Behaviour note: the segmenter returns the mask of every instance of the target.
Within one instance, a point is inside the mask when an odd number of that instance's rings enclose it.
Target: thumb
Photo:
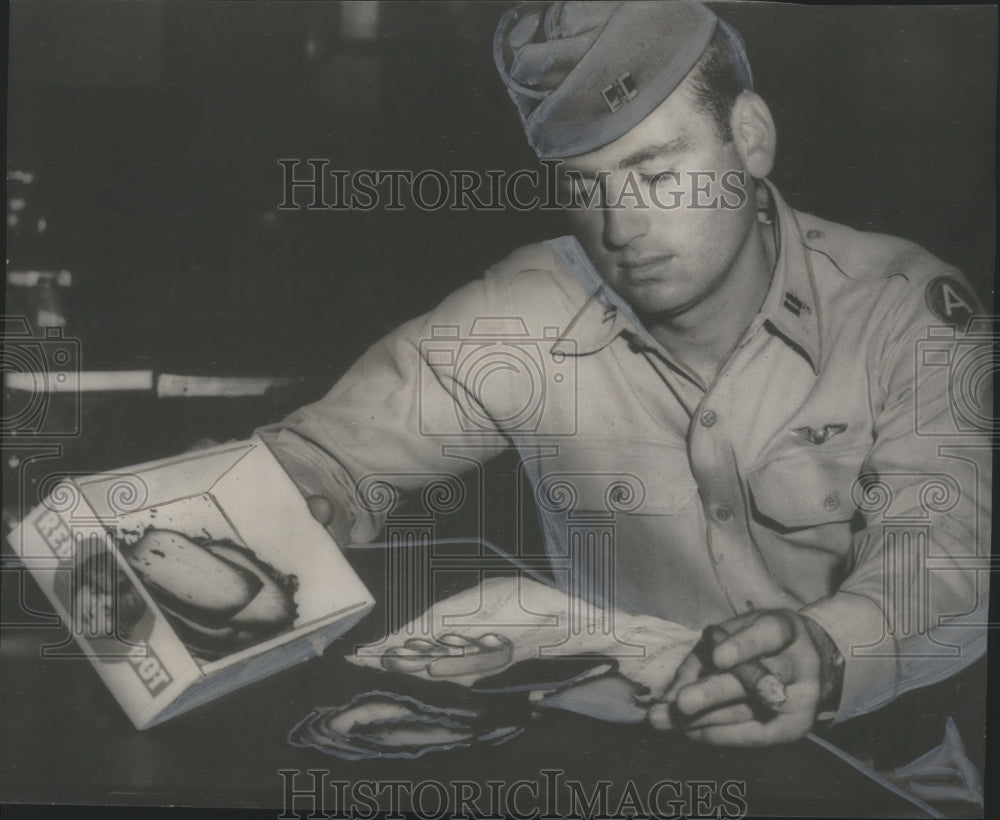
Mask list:
[[[317,521],[323,525],[327,525],[331,522],[333,515],[333,507],[329,500],[323,496],[317,495],[313,495],[306,499],[310,512]]]

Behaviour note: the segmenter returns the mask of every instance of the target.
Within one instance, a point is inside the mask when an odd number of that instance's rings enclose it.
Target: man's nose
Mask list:
[[[648,209],[627,191],[624,196],[617,197],[609,190],[608,207],[602,209],[604,229],[603,234],[604,244],[610,249],[622,249],[634,240],[644,235],[648,230]]]

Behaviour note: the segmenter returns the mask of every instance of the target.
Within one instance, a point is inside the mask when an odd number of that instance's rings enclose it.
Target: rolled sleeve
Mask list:
[[[355,484],[346,471],[333,456],[295,430],[296,421],[291,417],[280,423],[259,429],[258,434],[305,497],[322,496],[331,502],[333,513],[327,528],[341,547],[349,543],[363,543],[373,540],[381,529],[382,521],[361,508],[357,502]]]
[[[485,279],[472,282],[451,295],[432,312],[406,323],[371,347],[321,400],[299,409],[280,422],[260,428],[257,433],[305,496],[324,495],[334,506],[334,517],[328,529],[341,546],[374,540],[383,528],[388,511],[381,496],[376,503],[368,503],[361,483],[368,479],[390,486],[402,494],[417,491],[435,479],[460,475],[472,468],[468,461],[448,456],[447,445],[474,445],[481,458],[491,457],[508,445],[498,428],[490,425],[487,412],[479,412],[474,430],[462,427],[459,399],[467,406],[470,398],[453,370],[435,368],[428,358],[427,340],[433,340],[437,328],[448,327],[466,333],[474,318],[497,310],[490,285]]]

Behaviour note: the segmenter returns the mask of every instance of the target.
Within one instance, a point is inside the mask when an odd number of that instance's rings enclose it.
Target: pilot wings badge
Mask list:
[[[793,435],[806,440],[812,444],[821,445],[829,439],[846,431],[848,427],[848,424],[838,423],[836,424],[828,424],[819,429],[812,428],[808,426],[799,427],[789,430]]]

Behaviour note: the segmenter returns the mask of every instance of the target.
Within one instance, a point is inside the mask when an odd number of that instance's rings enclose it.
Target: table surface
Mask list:
[[[323,655],[150,729],[136,731],[85,659],[41,659],[40,645],[62,642],[66,633],[61,627],[5,627],[0,636],[0,735],[5,749],[0,757],[0,802],[281,808],[286,790],[280,770],[324,770],[336,781],[439,781],[452,793],[454,781],[473,781],[484,786],[480,806],[488,805],[486,781],[532,781],[545,786],[542,769],[562,770],[558,810],[572,813],[565,781],[581,781],[588,796],[599,781],[607,781],[611,814],[631,780],[644,801],[653,785],[662,780],[681,781],[681,790],[699,788],[710,793],[721,786],[697,787],[697,782],[742,784],[750,815],[925,817],[924,813],[810,741],[758,750],[715,749],[640,726],[610,725],[570,714],[552,713],[529,724],[521,736],[500,746],[434,754],[413,760],[376,760],[348,762],[288,745],[286,737],[291,727],[316,706],[343,704],[358,692],[387,686],[387,675],[350,666],[341,658],[353,641],[343,638]],[[6,572],[3,598],[8,624],[16,606],[16,573]],[[29,578],[24,586],[29,605],[38,606],[40,595]],[[328,812],[337,806],[333,787],[325,791]],[[542,805],[526,794],[521,806]],[[661,807],[677,793],[662,791]],[[434,793],[426,798],[433,811]]]
[[[386,685],[386,675],[347,665],[341,658],[359,638],[358,631],[331,646],[323,656],[291,668],[146,731],[136,731],[86,659],[42,659],[39,647],[64,642],[66,630],[25,614],[24,606],[52,612],[27,572],[12,567],[12,554],[5,544],[0,633],[0,803],[51,803],[280,808],[285,796],[281,770],[325,770],[335,780],[409,781],[474,782],[501,781],[509,786],[520,779],[545,785],[541,770],[561,770],[563,781],[580,781],[587,796],[600,781],[607,781],[612,814],[631,781],[644,801],[653,785],[664,780],[680,781],[682,790],[712,791],[728,780],[743,785],[749,815],[921,817],[924,812],[809,740],[760,750],[715,749],[645,727],[612,725],[569,714],[553,713],[530,723],[521,736],[500,746],[428,755],[418,759],[347,762],[287,744],[287,732],[314,707],[343,704],[359,692]],[[58,457],[38,465],[48,472],[56,467],[91,472],[169,455],[204,433],[224,439],[234,416],[234,404],[168,405],[142,399],[143,428],[160,431],[157,436],[129,432],[130,402],[108,403],[95,396],[84,401],[81,436],[60,443]],[[4,489],[5,519],[23,502]],[[558,811],[575,813],[564,787],[559,793]],[[250,406],[243,415],[259,424],[261,411]],[[12,444],[4,443],[5,469],[10,472]],[[377,612],[359,626],[362,633],[378,622]],[[22,465],[22,491],[34,479]],[[676,794],[664,790],[661,807]],[[521,804],[540,805],[525,796]]]

